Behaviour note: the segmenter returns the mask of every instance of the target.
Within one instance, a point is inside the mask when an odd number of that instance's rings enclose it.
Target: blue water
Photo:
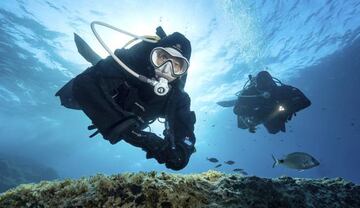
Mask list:
[[[46,1],[1,0],[0,7],[0,152],[15,154],[32,159],[55,169],[62,178],[74,178],[102,173],[108,174],[156,170],[172,172],[153,160],[146,160],[144,152],[123,142],[112,145],[98,136],[89,140],[90,133],[86,128],[90,121],[82,112],[67,109],[60,106],[59,101],[53,94],[72,77],[90,65],[78,54],[72,38],[74,31],[80,35],[103,57],[107,55],[93,36],[89,25],[92,20],[104,21],[140,35],[154,34],[156,27],[160,25],[169,33],[177,31],[184,33],[191,41],[193,49],[186,90],[192,98],[192,109],[197,113],[196,133],[197,139],[196,150],[187,167],[179,172],[184,173],[203,172],[215,167],[205,157],[215,157],[222,161],[235,160],[234,166],[224,165],[217,170],[231,173],[233,168],[243,168],[251,175],[266,177],[277,177],[283,175],[311,178],[328,177],[341,177],[360,183],[360,94],[360,1],[355,0],[287,1],[207,1],[150,1],[79,1],[75,3],[69,0],[56,2]],[[221,109],[214,102],[230,98],[243,86],[248,74],[254,74],[267,66],[270,72],[285,83],[299,87],[312,101],[312,106],[302,111],[289,123],[287,132],[270,136],[263,127],[255,134],[236,128],[236,120],[231,109]],[[299,172],[281,167],[272,168],[271,153],[278,157],[294,151],[308,152],[320,161],[320,166],[310,170]],[[112,49],[121,47],[129,38],[107,30],[100,30]],[[156,124],[152,129],[159,132],[163,126]]]

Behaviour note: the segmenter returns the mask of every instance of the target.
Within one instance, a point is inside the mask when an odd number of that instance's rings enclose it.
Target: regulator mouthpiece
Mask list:
[[[164,78],[160,77],[158,81],[156,80],[150,79],[144,76],[140,75],[136,72],[130,68],[117,57],[112,51],[105,43],[102,39],[97,32],[95,28],[95,25],[100,25],[111,29],[135,38],[140,39],[147,42],[153,43],[157,43],[159,41],[157,40],[147,39],[147,38],[135,35],[128,32],[120,29],[108,24],[101,22],[97,21],[93,21],[91,24],[91,28],[95,36],[104,48],[121,67],[133,76],[141,81],[149,84],[153,86],[154,86],[154,92],[159,96],[163,96],[167,94],[169,92],[170,88],[168,85],[168,80]],[[176,54],[176,52],[170,51],[170,55],[174,53]]]
[[[160,77],[158,82],[155,83],[154,87],[154,91],[156,95],[160,96],[164,96],[168,93],[170,89],[168,84],[168,80],[164,78]]]

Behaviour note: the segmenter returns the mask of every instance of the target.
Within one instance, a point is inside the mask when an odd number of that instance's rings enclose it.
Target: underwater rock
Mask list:
[[[268,179],[256,177],[244,177],[238,174],[226,174],[215,171],[209,171],[204,173],[187,175],[151,172],[129,173],[109,176],[99,175],[87,178],[50,182],[45,181],[35,184],[21,185],[0,195],[0,207],[165,207],[273,207],[297,207],[360,207],[360,186],[344,180],[340,178],[332,179],[325,178],[321,179],[302,179],[287,177],[282,177],[274,179]]]
[[[0,154],[0,192],[3,192],[9,189],[17,186],[24,183],[35,183],[39,182],[43,180],[51,180],[59,178],[57,173],[53,169],[37,163],[28,159],[16,156],[12,156]]]

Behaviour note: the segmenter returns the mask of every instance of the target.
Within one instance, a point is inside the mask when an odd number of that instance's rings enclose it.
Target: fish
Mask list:
[[[231,160],[227,161],[224,162],[224,163],[229,165],[233,165],[235,162]]]
[[[240,168],[233,169],[234,172],[237,172],[243,175],[248,175],[248,173],[244,170]]]
[[[276,159],[274,155],[272,155],[273,161],[274,159],[273,168],[278,165],[282,165],[292,169],[300,170],[304,170],[308,169],[313,168],[320,165],[320,162],[313,157],[307,153],[303,152],[294,152],[285,156],[284,158],[280,159]]]
[[[214,167],[217,168],[218,168],[222,166],[222,164],[219,164]]]
[[[216,158],[206,158],[207,160],[213,163],[217,163],[219,160]]]

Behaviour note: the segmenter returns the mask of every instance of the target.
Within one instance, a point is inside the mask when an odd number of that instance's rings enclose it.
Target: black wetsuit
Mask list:
[[[152,86],[137,79],[123,69],[110,56],[100,61],[94,66],[89,68],[77,76],[66,85],[56,94],[60,96],[63,106],[83,110],[103,136],[113,144],[117,142],[121,139],[135,146],[140,147],[147,152],[147,158],[155,158],[160,163],[165,163],[167,167],[176,170],[184,168],[187,164],[190,156],[194,151],[195,137],[194,133],[195,115],[193,111],[190,111],[190,99],[187,93],[182,90],[183,80],[179,79],[171,83],[171,91],[165,96],[159,96],[155,94]],[[150,62],[150,53],[153,48],[160,46],[164,47],[171,46],[171,37],[180,35],[178,32],[157,43],[140,42],[129,49],[119,49],[115,51],[115,55],[121,59],[127,66],[138,73],[147,77],[155,77],[154,68]],[[160,138],[153,133],[142,131],[148,123],[160,117],[168,119],[170,130],[170,134],[165,134],[165,139]],[[173,136],[173,140],[169,140],[168,136]],[[169,141],[174,141],[172,146]]]
[[[234,112],[238,117],[238,128],[248,129],[252,132],[255,132],[255,126],[261,124],[265,126],[269,133],[275,134],[281,131],[286,132],[285,123],[290,120],[295,113],[310,106],[311,104],[310,100],[297,88],[287,85],[276,85],[271,76],[268,72],[262,71],[253,79],[248,87],[241,92],[234,107]],[[269,97],[260,96],[264,93],[268,93]],[[282,111],[278,110],[281,105],[284,110]]]

